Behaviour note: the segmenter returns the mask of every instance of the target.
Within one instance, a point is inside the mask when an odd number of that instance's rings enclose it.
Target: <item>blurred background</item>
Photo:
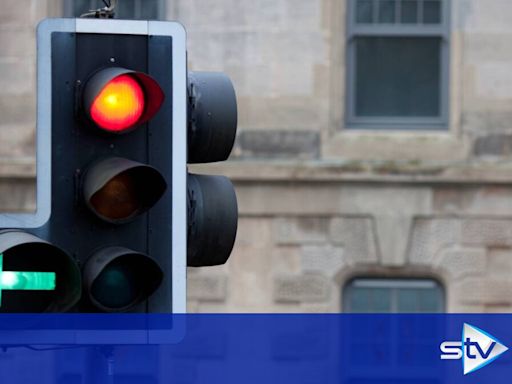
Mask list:
[[[118,18],[179,20],[188,32],[189,69],[226,72],[235,84],[239,105],[239,127],[237,141],[229,163],[191,167],[196,172],[225,174],[235,181],[240,209],[239,231],[234,251],[226,266],[188,270],[188,309],[192,312],[504,312],[512,311],[512,22],[512,1],[501,0],[119,0]],[[103,5],[99,0],[1,0],[0,19],[0,210],[35,210],[35,27],[45,17],[72,17]]]

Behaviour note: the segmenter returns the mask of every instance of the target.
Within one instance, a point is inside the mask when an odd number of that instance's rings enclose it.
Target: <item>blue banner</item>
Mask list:
[[[293,383],[404,384],[508,382],[512,371],[512,352],[507,349],[512,343],[512,315],[281,315],[277,314],[245,315],[232,314],[206,315],[0,315],[0,383],[48,383],[79,384],[98,383]]]

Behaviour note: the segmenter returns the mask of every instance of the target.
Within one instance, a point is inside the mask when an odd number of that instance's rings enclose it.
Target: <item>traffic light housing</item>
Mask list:
[[[237,226],[237,207],[235,191],[230,181],[222,176],[187,174],[187,163],[202,163],[227,160],[236,136],[237,112],[235,91],[230,80],[224,74],[186,71],[185,31],[181,25],[171,22],[75,19],[47,19],[38,26],[37,195],[37,210],[36,214],[0,215],[0,253],[0,312],[184,313],[186,309],[186,266],[208,266],[226,263],[234,244]]]
[[[80,270],[76,261],[60,248],[32,234],[18,230],[1,230],[0,235],[0,313],[16,313],[63,312],[69,310],[79,301],[81,294],[81,283]]]
[[[185,295],[185,290],[179,286],[180,274],[184,275],[184,264],[180,269],[172,262],[186,257],[179,249],[179,243],[186,240],[179,228],[186,225],[186,215],[179,216],[180,196],[185,194],[185,186],[179,180],[185,172],[184,150],[186,127],[186,110],[184,102],[181,108],[177,98],[185,98],[186,77],[185,66],[184,35],[181,27],[174,23],[142,22],[118,20],[86,20],[76,19],[76,33],[53,32],[51,41],[52,57],[52,77],[52,216],[49,222],[50,241],[76,257],[82,267],[82,296],[73,310],[80,312],[166,313],[184,312],[184,298],[173,299],[178,295]]]
[[[188,265],[192,267],[204,267],[224,264],[230,256],[236,237],[238,218],[237,200],[234,188],[229,179],[223,176],[201,175],[189,174],[187,186],[188,222],[188,246],[187,257]],[[237,106],[235,90],[230,79],[224,73],[200,72],[191,72],[188,76],[189,117],[188,122],[188,162],[192,164],[217,162],[227,160],[233,147],[236,136],[237,124]]]

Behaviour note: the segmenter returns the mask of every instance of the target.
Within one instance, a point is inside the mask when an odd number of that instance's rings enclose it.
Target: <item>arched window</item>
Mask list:
[[[445,296],[443,287],[436,281],[432,279],[396,279],[374,278],[355,278],[347,283],[344,289],[343,298],[343,311],[350,313],[437,313],[445,311]]]

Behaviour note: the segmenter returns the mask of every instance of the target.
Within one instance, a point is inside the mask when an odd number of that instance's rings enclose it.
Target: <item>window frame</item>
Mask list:
[[[392,24],[381,23],[365,24],[356,22],[356,0],[347,0],[346,55],[346,77],[345,118],[346,128],[352,130],[398,130],[415,131],[419,130],[434,131],[446,131],[449,125],[450,95],[450,0],[441,0],[441,19],[439,24],[400,24],[398,20]],[[363,117],[355,115],[356,87],[355,77],[357,67],[356,48],[356,41],[357,37],[440,37],[440,53],[441,65],[439,91],[440,95],[440,117],[403,117],[397,116]],[[418,7],[418,21],[422,16],[422,7]],[[374,7],[374,18],[377,18],[378,7]],[[402,2],[398,0],[398,11]],[[383,0],[373,0],[378,3]]]
[[[75,0],[65,1],[64,6],[63,12],[66,17],[77,17],[79,16],[74,14]],[[161,20],[165,18],[166,5],[167,1],[165,0],[157,0],[158,4],[158,8],[156,20]],[[137,20],[137,12],[140,16],[141,5],[144,0],[135,0],[135,6],[134,15],[135,13],[134,19]],[[97,3],[101,5],[101,0],[89,0],[90,5],[89,9],[93,9],[98,6],[91,5]]]
[[[394,278],[361,276],[353,278],[344,285],[342,299],[342,309],[343,313],[360,313],[358,312],[353,312],[350,307],[350,295],[353,291],[354,288],[383,288],[397,291],[400,289],[439,289],[441,292],[441,299],[439,303],[439,312],[435,313],[444,313],[446,310],[446,292],[444,286],[439,281],[434,278]],[[365,313],[405,313],[403,312],[398,312],[397,294],[392,294],[391,299],[391,312],[362,312]],[[426,313],[424,312],[415,312],[418,313]]]

